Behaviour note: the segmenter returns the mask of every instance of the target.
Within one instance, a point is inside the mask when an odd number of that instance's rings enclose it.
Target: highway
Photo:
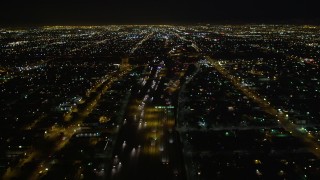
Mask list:
[[[119,137],[114,151],[113,160],[113,166],[110,170],[109,177],[108,179],[118,180],[119,179],[185,179],[183,162],[179,140],[179,136],[175,130],[175,116],[173,106],[161,106],[153,99],[152,95],[155,91],[157,85],[152,85],[152,81],[158,84],[163,76],[156,74],[165,74],[166,70],[165,68],[150,74],[149,75],[147,82],[138,94],[131,100],[123,126],[119,129]],[[161,93],[156,96],[161,98]],[[138,96],[143,98],[141,100]]]

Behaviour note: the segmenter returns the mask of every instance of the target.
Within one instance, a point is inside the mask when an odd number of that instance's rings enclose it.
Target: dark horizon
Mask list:
[[[261,2],[255,2],[251,0],[245,0],[240,2],[232,0],[221,2],[212,2],[204,0],[197,1],[183,1],[179,0],[172,2],[167,0],[159,2],[149,2],[145,0],[130,1],[124,0],[120,2],[112,1],[103,1],[95,0],[91,1],[83,0],[78,1],[72,0],[65,2],[60,0],[54,1],[50,0],[46,2],[35,0],[25,2],[15,1],[2,3],[0,15],[0,26],[7,26],[11,27],[20,26],[66,25],[80,25],[139,24],[195,24],[199,23],[204,24],[208,23],[213,24],[260,24],[264,23],[269,24],[319,24],[320,16],[317,12],[315,3],[311,1],[300,3],[286,1],[278,2],[274,0]]]

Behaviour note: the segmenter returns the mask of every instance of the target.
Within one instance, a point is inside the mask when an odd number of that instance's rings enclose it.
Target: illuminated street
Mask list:
[[[69,26],[47,26],[32,28],[0,28],[0,55],[1,133],[0,171],[2,179],[106,179],[115,180],[138,179],[142,180],[159,179],[189,180],[238,179],[243,176],[249,179],[320,179],[320,104],[319,37],[320,27],[311,25],[269,25],[263,24],[241,25],[149,25]]]

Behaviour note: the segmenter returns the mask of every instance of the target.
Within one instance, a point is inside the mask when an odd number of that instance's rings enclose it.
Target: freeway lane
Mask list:
[[[175,130],[175,118],[174,109],[158,108],[157,106],[159,105],[155,99],[160,98],[164,93],[164,89],[160,90],[160,94],[153,98],[156,87],[151,84],[157,84],[162,77],[156,75],[159,74],[165,75],[166,69],[153,68],[158,70],[150,73],[147,81],[142,89],[138,87],[138,91],[129,104],[126,119],[122,127],[119,132],[119,137],[115,149],[113,159],[113,166],[109,171],[109,179],[117,180],[122,179],[185,179],[184,170],[179,137]],[[163,86],[164,82],[163,80],[158,86]]]

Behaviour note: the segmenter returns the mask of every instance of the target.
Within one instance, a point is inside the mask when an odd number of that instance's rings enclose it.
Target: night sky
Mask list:
[[[175,24],[204,23],[287,23],[316,24],[320,22],[320,13],[318,13],[318,7],[315,1],[307,0],[294,1],[284,0],[226,0],[222,1],[210,0],[118,0],[26,0],[5,0],[1,2],[0,25],[4,26],[53,25],[87,25],[122,24]]]

